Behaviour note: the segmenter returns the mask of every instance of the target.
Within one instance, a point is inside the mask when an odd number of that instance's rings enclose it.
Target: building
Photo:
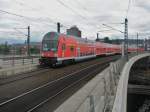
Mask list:
[[[81,32],[78,28],[77,26],[73,26],[69,29],[67,29],[67,35],[72,35],[77,37],[81,37]]]

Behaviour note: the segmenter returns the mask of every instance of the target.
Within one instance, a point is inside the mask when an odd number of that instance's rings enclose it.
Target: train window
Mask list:
[[[48,40],[50,41],[46,40],[48,41],[44,40],[43,39],[42,45],[43,43],[42,47],[43,45],[42,49],[43,47],[43,51],[51,51],[49,50],[56,51],[57,49],[57,43],[59,43],[55,40]]]
[[[62,44],[62,50],[65,50],[66,49],[66,45],[64,44]]]

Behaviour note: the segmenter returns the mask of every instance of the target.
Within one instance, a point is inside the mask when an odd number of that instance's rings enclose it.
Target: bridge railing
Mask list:
[[[140,59],[150,56],[150,53],[144,53],[146,54],[142,54],[132,57],[125,65],[122,72],[118,83],[116,95],[114,103],[112,112],[126,112],[127,110],[126,111],[127,99],[127,93],[128,81],[130,70],[133,64]]]
[[[19,57],[21,56],[11,57],[4,57],[0,59],[0,68],[8,68],[17,66],[26,65],[33,64],[37,64],[40,62],[38,61],[40,56],[36,55],[38,56],[29,56],[31,57],[25,56],[23,56]]]
[[[123,67],[125,63],[125,62],[124,58],[121,58],[121,59],[117,61],[110,64],[110,66],[101,73],[99,74],[94,78],[87,84],[70,98],[65,102],[58,108],[57,108],[55,112],[104,112],[112,110],[113,104],[114,98],[115,100],[115,95],[117,88],[118,83],[121,72],[120,72]]]

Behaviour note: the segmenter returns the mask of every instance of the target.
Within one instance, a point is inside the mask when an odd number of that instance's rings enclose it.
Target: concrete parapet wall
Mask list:
[[[0,61],[0,70],[2,67],[2,63],[3,63],[1,58]]]
[[[10,68],[0,69],[0,78],[7,78],[8,76],[22,73],[31,71],[37,69],[37,64],[28,64],[30,65],[18,66],[12,67]]]
[[[115,99],[112,112],[126,112],[127,110],[126,111],[127,97],[127,93],[128,81],[130,70],[133,64],[139,60],[140,59],[150,56],[150,53],[144,53],[146,54],[141,54],[137,56],[131,58],[125,65],[121,74],[117,88],[116,98]]]
[[[110,63],[112,64],[102,72],[99,74],[88,83],[71,97],[56,109],[55,112],[103,112],[107,110],[112,109],[115,94],[116,90],[116,86],[118,82],[120,72],[121,67],[123,67],[123,60],[121,59],[114,63]]]

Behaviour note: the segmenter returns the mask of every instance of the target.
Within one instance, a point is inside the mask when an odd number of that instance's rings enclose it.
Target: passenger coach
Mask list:
[[[83,60],[96,57],[97,56],[102,55],[119,54],[121,53],[121,47],[120,45],[116,45],[99,42],[97,42],[83,38],[67,35],[54,32],[49,32],[43,37],[42,44],[42,48],[41,57],[39,60],[40,64],[43,65],[47,65],[54,66],[58,64],[63,64],[71,62]]]

